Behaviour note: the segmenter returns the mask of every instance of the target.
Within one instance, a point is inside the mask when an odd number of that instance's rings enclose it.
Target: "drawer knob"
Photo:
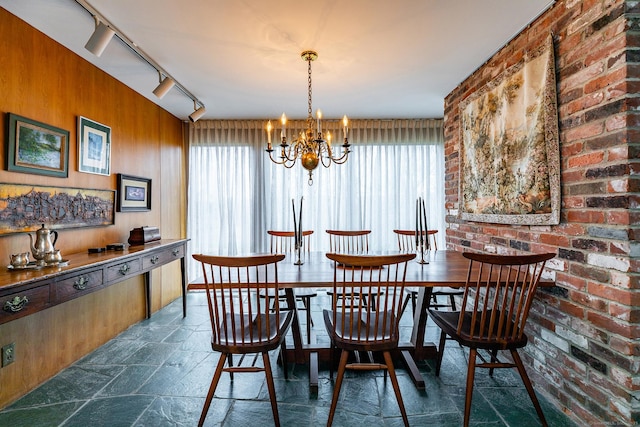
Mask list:
[[[129,271],[130,270],[130,266],[128,264],[124,264],[120,267],[119,271],[122,275],[126,275]]]
[[[152,264],[156,264],[158,262],[159,258],[158,256],[152,256],[150,260],[150,261]]]
[[[180,250],[176,248],[177,249],[173,249],[172,251],[172,255],[174,256],[178,256],[180,252]]]
[[[20,311],[26,306],[29,301],[26,296],[21,297],[17,296],[12,299],[5,302],[4,306],[4,310],[6,311],[15,313]]]
[[[82,275],[79,279],[74,282],[73,287],[77,290],[82,290],[86,289],[88,282],[89,284],[89,280],[87,277],[83,276]]]

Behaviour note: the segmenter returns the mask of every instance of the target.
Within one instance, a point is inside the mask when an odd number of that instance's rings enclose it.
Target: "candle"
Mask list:
[[[326,136],[326,140],[327,144],[329,150],[331,150],[331,139],[332,137],[330,132],[328,131]]]
[[[299,243],[298,248],[302,247],[303,243],[303,234],[302,221],[301,223],[302,217],[302,209],[303,197],[301,197],[300,205],[299,218],[298,224],[299,230],[298,236],[299,240]]]
[[[423,204],[422,198],[419,198],[419,202],[420,220],[420,226],[419,228],[420,232],[419,236],[420,240],[420,246],[424,246],[424,230],[423,221],[422,210]]]
[[[343,136],[346,141],[347,137],[347,133],[348,129],[347,128],[348,124],[348,120],[346,115],[344,115],[343,118]]]
[[[416,223],[415,227],[416,233],[416,249],[418,248],[419,244],[419,222],[418,224],[419,218],[419,199],[417,199],[416,202]]]
[[[285,128],[287,120],[285,113],[283,113],[281,117],[282,130],[281,131],[281,138],[284,139],[285,135]]]
[[[268,149],[271,150],[272,148],[272,142],[271,137],[272,125],[270,120],[269,120],[267,125],[268,141]]]
[[[298,230],[296,218],[295,207],[294,199],[292,199],[292,209],[293,213],[294,229],[294,242],[296,246],[296,250],[297,249],[298,241]]]
[[[429,249],[429,243],[428,228],[427,223],[426,212],[425,203],[423,199],[422,202],[422,211],[424,219],[424,230],[425,234],[424,239],[425,237],[427,249]]]
[[[322,113],[320,109],[318,109],[316,113],[317,121],[317,131],[320,136],[321,133],[321,123]]]

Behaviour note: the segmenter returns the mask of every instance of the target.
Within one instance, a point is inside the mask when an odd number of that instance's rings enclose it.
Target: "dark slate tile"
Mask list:
[[[384,426],[384,421],[380,415],[373,415],[354,412],[348,410],[338,404],[334,417],[333,426],[336,427],[365,427]],[[329,407],[317,407],[312,419],[312,426],[326,425],[329,415]]]
[[[86,401],[77,401],[73,402],[43,406],[32,408],[22,409],[0,412],[0,426],[25,427],[55,426],[60,424],[83,405]]]
[[[182,397],[186,396],[199,397],[205,397],[218,359],[211,353],[207,354],[201,353],[190,354],[187,352],[176,351],[148,380],[138,391],[138,393],[145,394],[151,394],[161,396],[167,396]]]
[[[158,343],[163,341],[178,329],[178,327],[174,325],[168,326],[166,325],[144,324],[139,323],[132,326],[118,336],[118,340],[126,340],[141,341],[147,343]]]
[[[145,345],[146,343],[127,340],[118,340],[117,338],[108,342],[77,362],[76,365],[96,365],[121,364],[134,353]]]
[[[154,400],[155,396],[122,396],[91,400],[71,417],[67,421],[64,425],[66,427],[85,427],[89,426],[94,427],[130,427],[150,405]]]
[[[55,403],[69,402],[81,400],[85,400],[92,397],[104,387],[125,368],[121,366],[105,366],[85,367],[73,366],[61,372],[41,386],[35,389],[17,401],[8,408],[13,409],[45,405]]]
[[[250,401],[236,400],[228,413],[224,423],[225,426],[238,426],[273,425],[273,417],[270,401]],[[286,426],[311,426],[313,408],[304,405],[278,404],[278,409],[281,425]]]
[[[175,347],[169,343],[146,343],[145,345],[133,353],[129,353],[130,356],[124,360],[124,363],[129,364],[136,364],[159,365],[163,364],[166,359],[174,352],[176,351]]]
[[[158,368],[157,366],[147,365],[134,365],[127,367],[112,381],[97,394],[98,397],[128,395],[136,392]]]
[[[155,400],[141,416],[134,425],[136,427],[176,427],[180,426],[189,427],[197,425],[205,400],[204,398],[176,397],[160,397]],[[225,400],[213,399],[205,420],[205,426],[217,426],[221,425],[232,403],[232,400]]]

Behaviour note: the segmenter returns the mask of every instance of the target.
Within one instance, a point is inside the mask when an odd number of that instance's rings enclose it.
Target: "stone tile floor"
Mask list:
[[[122,426],[196,426],[218,357],[210,348],[210,328],[204,292],[189,292],[188,297],[188,317],[182,318],[180,298],[154,314],[151,318],[136,324],[0,412],[0,426],[63,426],[67,427]],[[458,426],[462,424],[465,376],[468,353],[452,342],[447,345],[440,378],[434,377],[432,361],[418,365],[426,380],[426,391],[415,389],[401,364],[397,367],[401,389],[411,425]],[[471,423],[475,426],[540,426],[540,422],[516,371],[502,369],[489,378],[486,369],[476,374]],[[363,373],[347,372],[334,422],[334,426],[401,426],[402,422],[391,384],[380,372]],[[271,409],[263,373],[236,375],[232,383],[227,373],[222,375],[205,426],[241,426],[272,425]],[[326,424],[333,389],[328,370],[321,370],[318,395],[310,395],[306,366],[290,365],[290,379],[285,380],[275,352],[271,355],[282,426],[314,426]],[[549,426],[576,426],[569,418],[541,396],[540,398]],[[327,342],[321,315],[321,305],[330,303],[323,293],[314,302],[312,311],[317,342]],[[411,320],[407,312],[403,319],[403,334],[410,334]],[[431,323],[428,328],[428,340],[435,341],[439,332]]]

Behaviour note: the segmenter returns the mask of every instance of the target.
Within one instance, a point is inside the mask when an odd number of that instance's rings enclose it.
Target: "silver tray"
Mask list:
[[[26,264],[28,265],[22,266],[17,266],[9,265],[7,266],[8,270],[36,270],[40,269],[44,267],[44,265],[39,265],[37,262],[33,261]]]
[[[8,265],[7,268],[9,270],[38,270],[45,267],[51,267],[55,266],[60,267],[64,267],[69,265],[70,261],[66,259],[64,259],[58,262],[47,264],[39,264],[38,262],[34,261],[29,262],[26,266],[18,266]]]

